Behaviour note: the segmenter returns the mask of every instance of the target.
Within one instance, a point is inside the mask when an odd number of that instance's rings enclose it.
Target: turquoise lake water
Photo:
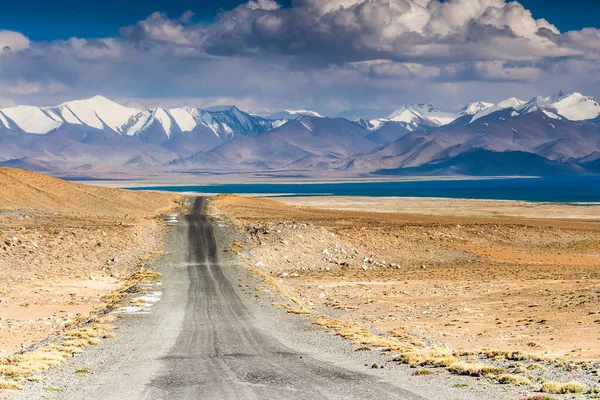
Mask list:
[[[389,196],[476,199],[509,200],[519,200],[535,202],[574,203],[600,203],[600,177],[563,177],[559,178],[538,178],[455,180],[404,181],[392,182],[356,182],[277,184],[269,183],[207,185],[193,186],[160,186],[128,188],[132,190],[157,190],[179,192],[190,192],[202,194],[215,194],[219,193],[303,196],[362,196],[385,197]]]

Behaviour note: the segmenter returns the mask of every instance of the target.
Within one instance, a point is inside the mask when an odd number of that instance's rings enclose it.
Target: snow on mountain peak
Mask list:
[[[286,110],[284,111],[292,115],[304,115],[313,117],[324,118],[322,115],[314,111],[308,110]]]
[[[447,124],[453,121],[457,118],[457,115],[453,113],[449,113],[441,111],[431,104],[424,104],[408,104],[403,106],[391,114],[387,119],[397,122],[403,122],[414,125],[421,124],[432,126],[439,126]]]
[[[519,107],[518,111],[523,114],[530,113],[539,110],[550,112],[566,118],[573,121],[579,121],[597,118],[600,114],[600,105],[595,98],[577,93],[566,94],[562,91],[550,96],[538,96]]]
[[[486,110],[494,106],[494,104],[480,101],[478,102],[471,103],[459,110],[458,115],[461,116],[470,115],[474,115],[481,112]]]
[[[7,118],[11,120],[14,124],[25,132],[35,134],[45,134],[61,126],[63,122],[59,117],[51,113],[44,112],[44,110],[38,107],[28,106],[15,106],[17,107],[6,108],[1,110],[3,115]],[[10,125],[5,127],[11,129]]]
[[[498,106],[504,109],[511,108],[512,108],[516,109],[526,103],[523,101],[517,98],[513,97],[510,98],[505,100],[498,103],[497,106]]]
[[[565,96],[551,106],[560,114],[568,119],[574,121],[579,121],[597,118],[600,114],[600,103],[594,98],[589,96],[585,96],[579,93],[575,93]]]

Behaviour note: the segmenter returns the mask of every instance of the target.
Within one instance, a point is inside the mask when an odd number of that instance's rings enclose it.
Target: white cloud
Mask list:
[[[209,106],[234,103],[252,110],[303,107],[324,110],[348,106],[366,108],[393,108],[401,102],[428,101],[453,104],[457,99],[474,100],[519,96],[523,98],[559,89],[584,91],[592,96],[600,92],[600,58],[600,30],[592,28],[562,33],[548,21],[534,18],[520,3],[495,0],[296,0],[288,8],[272,0],[251,0],[235,8],[221,13],[212,23],[194,23],[191,11],[174,20],[158,12],[135,24],[121,29],[121,36],[101,39],[76,38],[48,43],[31,42],[23,35],[16,32],[0,31],[0,45],[11,49],[0,53],[0,92],[21,102],[53,104],[59,101],[101,93],[114,98],[137,99],[155,98],[154,104]]]
[[[246,5],[246,7],[252,10],[276,10],[282,7],[275,1],[271,0],[250,0]]]
[[[29,39],[24,35],[18,32],[11,31],[5,30],[0,30],[0,52],[13,51],[18,51],[23,50],[28,48],[30,44]]]

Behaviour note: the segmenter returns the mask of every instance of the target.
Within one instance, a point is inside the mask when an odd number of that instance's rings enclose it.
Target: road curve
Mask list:
[[[401,399],[414,400],[423,398],[367,374],[352,372],[328,362],[319,361],[308,354],[293,351],[282,344],[268,331],[261,326],[260,317],[249,311],[233,286],[228,267],[220,264],[212,225],[204,213],[205,198],[196,198],[193,202],[190,214],[179,219],[177,248],[171,249],[179,261],[163,270],[164,294],[151,316],[141,317],[129,326],[123,325],[116,341],[121,341],[121,350],[106,355],[103,366],[96,368],[94,376],[86,377],[85,381],[70,388],[61,398],[82,399],[366,399]]]

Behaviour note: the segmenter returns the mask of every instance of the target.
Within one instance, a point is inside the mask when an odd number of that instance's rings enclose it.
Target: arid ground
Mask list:
[[[599,360],[600,354],[600,207],[584,207],[561,205],[538,205],[527,203],[456,200],[372,199],[361,204],[358,199],[324,198],[286,198],[287,205],[272,200],[223,195],[212,202],[214,212],[224,214],[249,233],[254,265],[283,284],[291,295],[311,305],[320,313],[344,322],[417,338],[424,342],[446,344],[453,349],[470,351],[486,348],[525,352],[543,357],[564,357],[568,360]]]
[[[42,175],[9,168],[0,168],[0,359],[37,342],[62,329],[72,321],[103,305],[104,297],[120,286],[121,281],[144,266],[146,261],[162,251],[162,223],[154,216],[177,211],[182,201],[180,196],[173,194],[132,192],[79,185]]]

